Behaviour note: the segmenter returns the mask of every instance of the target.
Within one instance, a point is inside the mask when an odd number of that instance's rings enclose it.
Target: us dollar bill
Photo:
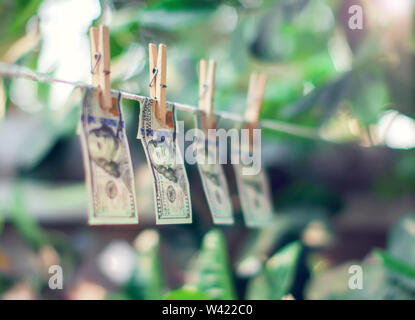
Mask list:
[[[214,224],[233,224],[234,222],[232,205],[227,182],[224,173],[222,165],[219,162],[216,136],[212,137],[205,134],[206,139],[196,139],[193,144],[194,151],[196,155],[198,170],[201,177],[203,188],[212,217]],[[195,127],[200,129],[206,131],[204,118],[205,114],[201,112],[195,114]]]
[[[192,213],[189,184],[184,165],[183,158],[178,146],[176,139],[176,117],[174,105],[170,104],[166,104],[166,109],[167,119],[165,124],[161,124],[155,116],[152,99],[147,98],[141,103],[139,125],[137,137],[141,140],[146,156],[148,164],[153,176],[156,213],[156,224],[179,224],[192,223]]]
[[[264,226],[271,223],[273,219],[273,210],[268,181],[262,169],[262,167],[257,174],[246,174],[251,165],[246,165],[241,162],[238,164],[233,164],[236,181],[241,207],[243,214],[244,220],[247,226],[254,227]],[[243,159],[242,153],[250,153],[250,145],[241,145],[238,150],[232,149],[232,152],[240,152]]]
[[[88,221],[90,225],[113,224],[138,224],[138,219],[133,170],[120,102],[120,94],[113,98],[113,107],[108,111],[103,110],[99,104],[96,92],[93,88],[88,88],[84,91],[81,114],[81,121],[79,127],[88,196],[89,217]]]

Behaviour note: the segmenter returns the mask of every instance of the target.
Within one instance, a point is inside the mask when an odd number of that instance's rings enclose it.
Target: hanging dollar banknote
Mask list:
[[[105,112],[100,106],[95,90],[89,87],[85,89],[82,106],[81,122],[79,127],[88,194],[89,198],[89,224],[93,225],[106,224],[134,224],[138,223],[133,172],[131,160],[120,103],[120,95],[113,99],[113,108]]]
[[[262,168],[253,174],[251,173],[258,170],[248,170],[252,168],[252,164],[245,164],[241,160],[239,164],[233,164],[240,201],[243,214],[246,225],[254,227],[259,226],[263,226],[271,223],[273,218],[273,211],[269,188],[268,182]],[[240,152],[240,159],[248,159],[251,152],[249,143],[244,143],[238,148],[232,148],[232,152]]]
[[[205,139],[196,139],[193,145],[196,155],[197,163],[202,182],[203,188],[212,217],[215,224],[234,224],[232,205],[227,182],[224,173],[222,165],[219,162],[216,136],[212,137],[208,135],[204,134]],[[201,113],[195,115],[195,127],[204,130],[206,133],[204,122],[205,114]]]
[[[166,104],[166,124],[161,124],[157,119],[154,112],[152,99],[145,99],[141,104],[140,112],[139,127],[137,137],[141,140],[154,181],[154,189],[156,212],[156,224],[171,224],[192,223],[192,215],[189,184],[183,161],[183,158],[178,146],[176,139],[176,118],[174,105]]]

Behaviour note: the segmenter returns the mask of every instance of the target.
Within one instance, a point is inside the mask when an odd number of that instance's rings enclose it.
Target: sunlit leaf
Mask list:
[[[415,265],[415,215],[407,215],[402,218],[393,226],[389,232],[388,239],[388,244],[387,248],[389,253],[395,257],[404,261],[410,264]]]
[[[261,273],[249,282],[247,290],[247,299],[256,299],[279,300],[289,293],[295,277],[298,262],[301,252],[301,244],[298,242],[294,242],[287,245],[280,250],[267,261],[263,270]]]
[[[405,262],[391,255],[386,252],[379,249],[375,250],[376,255],[380,258],[382,262],[389,270],[398,274],[406,276],[415,279],[415,266]]]
[[[201,249],[191,270],[190,269],[189,281],[185,285],[202,292],[208,297],[215,300],[230,300],[236,298],[234,285],[231,273],[231,269],[228,258],[227,247],[225,239],[222,233],[218,230],[212,230],[205,235],[203,240]]]
[[[350,83],[351,84],[349,97],[354,115],[362,125],[370,125],[378,122],[381,112],[390,103],[389,96],[389,90],[380,70],[376,70],[369,73],[356,73],[352,75]]]
[[[136,264],[132,273],[131,277],[125,285],[125,292],[133,299],[160,299],[163,297],[164,281],[161,268],[160,253],[160,238],[158,233],[153,230],[146,230],[138,235],[134,243],[137,254]]]
[[[391,229],[388,236],[388,240],[387,251],[385,252],[378,250],[376,252],[386,267],[393,271],[393,278],[399,283],[415,292],[415,219],[414,215],[410,215],[408,214],[400,219]]]

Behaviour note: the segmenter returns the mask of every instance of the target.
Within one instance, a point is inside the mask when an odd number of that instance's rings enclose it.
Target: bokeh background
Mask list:
[[[194,221],[192,225],[155,226],[151,178],[140,142],[136,140],[139,104],[132,101],[122,101],[135,173],[140,223],[133,226],[87,226],[86,195],[79,137],[75,134],[80,112],[81,91],[65,84],[37,82],[21,78],[0,76],[0,299],[81,299],[240,298],[280,299],[284,297],[299,299],[415,299],[415,111],[413,104],[414,9],[412,0],[170,0],[162,1],[32,0],[0,0],[0,61],[19,65],[55,78],[90,84],[90,60],[88,27],[105,23],[110,27],[112,88],[148,96],[148,42],[164,43],[168,46],[167,99],[196,106],[198,98],[197,64],[200,58],[214,58],[217,62],[215,109],[240,114],[244,113],[249,75],[254,70],[268,74],[268,83],[260,118],[292,124],[303,130],[283,131],[263,130],[262,161],[270,181],[276,222],[264,229],[247,229],[243,223],[232,167],[225,166],[234,204],[236,224],[223,228],[212,224],[196,166],[187,166],[191,189]],[[50,265],[62,266],[64,281],[63,290],[51,290],[48,285]],[[351,264],[363,267],[363,290],[353,290],[348,287]],[[363,30],[354,30],[349,27],[351,5],[363,7]],[[192,127],[192,115],[180,111],[178,117]],[[236,124],[223,121],[220,126],[231,127]]]

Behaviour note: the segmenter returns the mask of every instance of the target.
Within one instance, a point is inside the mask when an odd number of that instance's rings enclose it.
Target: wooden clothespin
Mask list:
[[[250,124],[256,126],[259,120],[260,112],[264,94],[267,79],[264,74],[259,74],[255,72],[252,72],[250,78],[248,91],[247,102],[247,108],[245,114],[245,120]]]
[[[206,125],[209,129],[213,125],[214,121],[212,114],[213,114],[214,97],[215,89],[215,84],[216,62],[210,58],[208,66],[207,61],[202,59],[200,62],[199,85],[199,108],[205,112],[206,116]]]
[[[155,115],[158,120],[161,124],[165,124],[166,120],[166,92],[167,84],[166,86],[167,64],[167,47],[163,44],[159,44],[158,50],[155,44],[149,43],[149,67],[150,85],[149,83],[150,91],[150,97],[154,99]]]
[[[110,75],[110,57],[109,34],[108,26],[100,26],[99,29],[95,27],[91,27],[89,31],[91,52],[91,62],[92,84],[98,88],[99,99],[101,106],[104,110],[110,110],[112,107],[111,84]]]

